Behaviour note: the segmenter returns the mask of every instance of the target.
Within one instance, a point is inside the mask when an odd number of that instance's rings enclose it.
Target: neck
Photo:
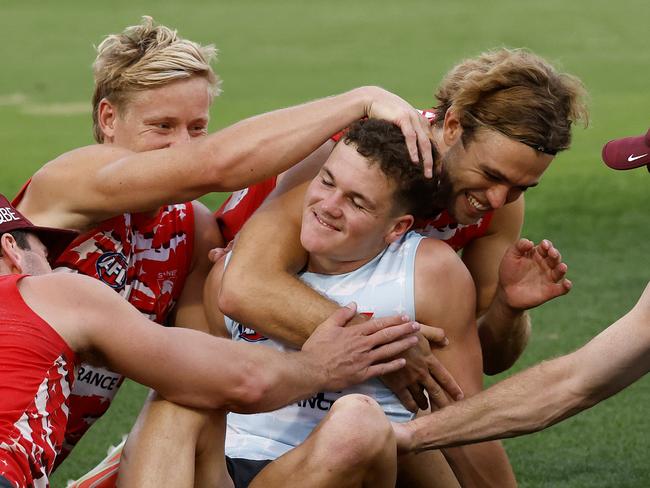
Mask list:
[[[385,247],[370,257],[355,260],[345,261],[333,258],[311,254],[309,256],[307,266],[307,271],[309,272],[328,275],[336,275],[349,273],[358,269],[369,262],[385,249]]]

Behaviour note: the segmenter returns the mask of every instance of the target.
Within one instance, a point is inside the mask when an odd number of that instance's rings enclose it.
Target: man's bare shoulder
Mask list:
[[[108,293],[109,299],[115,293],[98,280],[82,274],[62,272],[54,272],[47,274],[27,277],[22,280],[21,289],[25,287],[26,291],[37,295],[45,300],[51,301],[56,300],[63,306],[80,303],[85,304],[90,303],[89,298],[93,297],[106,298]]]
[[[415,272],[416,319],[430,324],[444,327],[448,333],[452,331],[446,329],[471,323],[466,318],[473,317],[476,301],[476,294],[473,281],[467,268],[459,256],[450,246],[443,242],[432,238],[424,238],[420,244],[416,255]]]
[[[61,155],[46,164],[33,175],[22,199],[18,205],[18,209],[37,225],[44,225],[68,228],[82,228],[88,219],[79,218],[80,208],[84,206],[78,203],[83,202],[85,192],[92,191],[89,184],[99,184],[101,177],[101,169],[112,163],[133,153],[128,150],[111,145],[97,144],[72,150]]]
[[[416,275],[427,276],[427,283],[430,279],[434,282],[444,276],[452,277],[456,279],[471,279],[468,271],[461,258],[453,249],[453,248],[444,242],[434,238],[424,238],[419,245],[416,256]]]
[[[82,171],[86,171],[99,168],[106,164],[127,156],[134,153],[127,149],[113,145],[105,144],[95,144],[74,149],[60,155],[47,163],[35,173],[32,179],[32,183],[46,184],[48,179],[56,177],[62,172],[67,172],[73,170]]]
[[[114,317],[120,307],[122,299],[118,294],[99,281],[87,276],[71,273],[58,273],[25,277],[20,284],[20,292],[23,299],[31,309],[61,335],[68,345],[77,352],[83,351],[88,347],[95,325],[106,320],[106,317]]]

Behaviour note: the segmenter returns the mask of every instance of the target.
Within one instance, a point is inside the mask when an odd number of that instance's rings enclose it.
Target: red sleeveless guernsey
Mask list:
[[[16,283],[25,275],[0,276],[0,367],[0,474],[19,487],[28,486],[45,487],[49,485],[48,478],[63,441],[68,414],[68,398],[74,379],[75,355],[57,332],[31,310],[21,297]]]

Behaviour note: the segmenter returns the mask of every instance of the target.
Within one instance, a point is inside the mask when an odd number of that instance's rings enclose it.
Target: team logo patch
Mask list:
[[[128,267],[126,257],[121,253],[111,252],[109,253],[105,253],[96,261],[96,271],[100,280],[115,290],[119,290],[123,288],[126,282],[127,272]]]
[[[243,340],[249,342],[258,342],[268,340],[268,338],[256,332],[254,329],[246,327],[240,324],[238,326],[238,337]]]

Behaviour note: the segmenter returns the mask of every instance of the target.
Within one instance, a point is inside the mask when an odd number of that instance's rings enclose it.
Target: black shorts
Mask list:
[[[247,488],[255,476],[267,465],[273,461],[269,460],[251,460],[240,458],[231,458],[226,455],[226,460],[227,468],[236,488]]]
[[[0,488],[14,488],[15,485],[7,480],[4,476],[0,475]]]

